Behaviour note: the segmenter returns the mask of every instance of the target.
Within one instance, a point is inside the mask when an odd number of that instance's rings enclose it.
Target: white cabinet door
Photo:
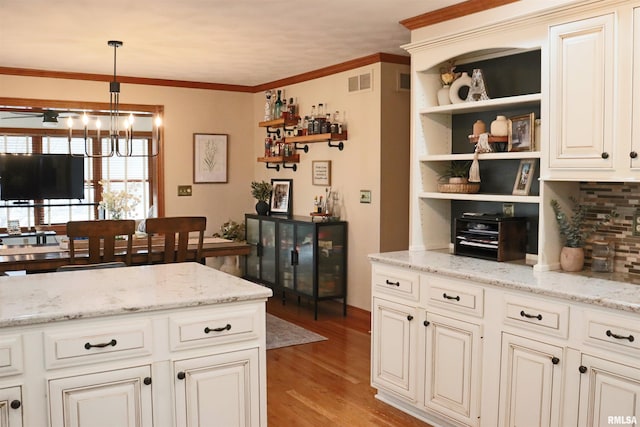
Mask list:
[[[6,388],[0,389],[0,427],[22,427],[22,408],[21,387],[10,387]]]
[[[176,410],[176,425],[180,427],[185,426],[195,427],[200,426],[255,426],[266,425],[266,421],[261,424],[260,418],[259,350],[255,349],[244,350],[197,358],[181,360],[174,363]]]
[[[372,349],[372,385],[393,392],[413,402],[417,401],[416,387],[417,349],[417,333],[418,329],[417,308],[377,298],[374,298],[372,318],[373,318]]]
[[[469,426],[479,426],[479,408],[481,369],[481,329],[479,325],[469,323],[427,312],[426,322],[424,322],[426,337],[425,380],[425,399],[424,404],[426,408],[442,413]]]
[[[630,168],[635,169],[640,168],[640,98],[640,12],[640,8],[633,8],[633,63],[632,68],[633,72],[632,79],[633,83],[632,100],[632,139],[630,157]]]
[[[580,389],[579,426],[596,426],[603,427],[615,424],[637,425],[640,421],[640,370],[637,366],[633,367],[584,354],[582,358]]]
[[[614,94],[615,82],[615,40],[614,29],[615,21],[613,13],[605,15],[551,27],[549,44],[550,52],[549,131],[549,168],[569,168],[612,169],[614,159],[613,144],[615,140],[614,119],[616,98]],[[588,173],[583,172],[584,178],[589,178]]]
[[[51,427],[149,427],[153,427],[152,408],[151,366],[137,367],[49,380],[49,386],[51,421]]]
[[[503,333],[502,340],[501,374],[500,391],[500,426],[514,427],[519,426],[559,426],[561,383],[561,372],[563,349],[555,346],[530,339]]]

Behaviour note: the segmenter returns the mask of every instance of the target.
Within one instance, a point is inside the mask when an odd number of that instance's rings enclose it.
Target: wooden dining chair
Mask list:
[[[124,264],[131,265],[133,235],[135,232],[135,220],[91,220],[89,221],[71,221],[67,223],[66,233],[69,238],[70,264],[90,264],[109,263],[117,261],[115,257],[116,251],[116,241],[118,236],[126,236],[126,250]],[[78,238],[87,241],[88,253],[88,257],[77,257],[77,248]]]
[[[154,254],[153,247],[153,238],[158,235],[164,237],[163,252],[163,263],[169,263],[191,261],[202,262],[202,249],[205,227],[206,229],[206,217],[162,217],[158,218],[148,218],[146,221],[146,226],[145,230],[148,235],[148,264],[153,263]],[[191,232],[198,232],[196,252],[194,257],[189,256],[188,246]]]

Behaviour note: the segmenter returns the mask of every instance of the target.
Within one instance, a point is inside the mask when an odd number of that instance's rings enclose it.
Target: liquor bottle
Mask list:
[[[281,118],[282,107],[281,90],[277,90],[277,98],[275,102],[274,115],[273,119],[277,119]]]
[[[265,138],[265,151],[264,153],[265,157],[270,157],[271,155],[271,148],[272,140],[269,136]]]
[[[265,93],[265,97],[264,116],[264,121],[268,121],[272,120],[272,94],[271,90],[267,90]]]
[[[295,102],[293,97],[292,96],[289,100],[289,113],[290,113],[292,117],[298,116],[297,105]]]
[[[310,117],[309,115],[308,120],[308,125],[307,130],[308,128],[307,134],[310,135],[314,134],[314,124],[316,112],[316,106],[312,105]]]
[[[341,134],[343,130],[341,116],[339,111],[337,109],[334,114],[334,122],[336,125],[335,129],[337,130],[333,133],[336,133]]]

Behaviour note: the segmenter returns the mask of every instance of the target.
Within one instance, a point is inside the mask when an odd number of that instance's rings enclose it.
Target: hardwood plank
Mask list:
[[[319,303],[318,320],[313,321],[313,305],[303,299],[299,306],[296,298],[289,298],[284,306],[277,295],[267,302],[267,312],[325,336],[329,340],[302,345],[281,348],[267,351],[267,397],[268,425],[273,426],[337,426],[426,427],[430,426],[374,398],[375,391],[370,384],[370,312],[348,306],[348,316],[342,317],[342,303],[326,301]]]

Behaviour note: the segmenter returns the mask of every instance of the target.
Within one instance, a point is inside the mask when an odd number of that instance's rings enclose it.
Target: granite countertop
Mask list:
[[[440,274],[455,278],[472,280],[479,283],[555,297],[578,302],[640,314],[640,285],[597,277],[592,277],[556,271],[536,271],[530,266],[511,263],[490,261],[453,255],[447,253],[434,251],[399,251],[369,255],[370,260],[400,267],[406,267],[421,271]]]
[[[135,312],[147,312],[166,309],[183,308],[268,298],[273,295],[270,289],[197,263],[176,263],[118,268],[37,274],[21,276],[0,276],[0,327],[16,326],[83,318],[89,318]]]

